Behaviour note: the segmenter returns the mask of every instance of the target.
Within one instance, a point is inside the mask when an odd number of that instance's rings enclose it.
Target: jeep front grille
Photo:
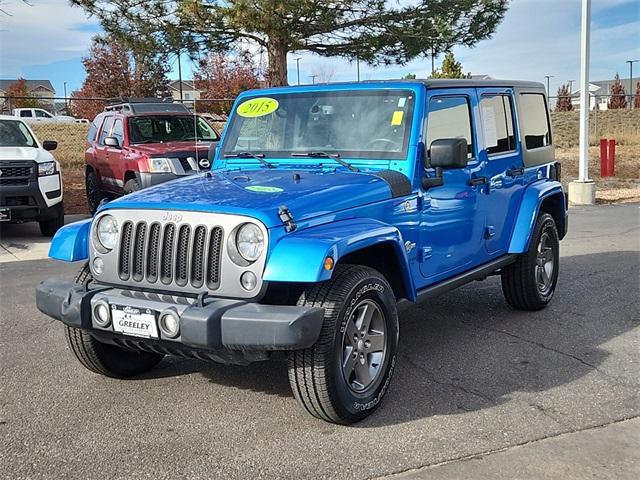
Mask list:
[[[219,287],[221,263],[223,230],[220,226],[208,227],[203,226],[177,225],[173,223],[162,224],[157,222],[134,221],[125,221],[121,229],[118,273],[120,280],[133,283],[145,282],[156,284],[161,288],[173,285],[180,287],[190,286],[196,289],[202,288],[206,280],[206,289],[215,290]]]

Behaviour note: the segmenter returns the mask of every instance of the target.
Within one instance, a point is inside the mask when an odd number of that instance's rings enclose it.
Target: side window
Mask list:
[[[20,117],[32,117],[32,111],[30,110],[21,110],[20,113]]]
[[[102,128],[99,137],[98,144],[103,147],[105,138],[107,137],[110,131],[113,124],[113,116],[112,118],[111,116],[106,118],[102,126]]]
[[[52,118],[52,116],[47,112],[43,110],[36,109],[35,112],[35,116],[39,118]]]
[[[112,132],[111,131],[111,136],[117,138],[121,146],[123,142],[123,124],[121,119],[120,118],[116,118],[114,122]]]
[[[523,136],[527,150],[530,150],[550,145],[551,139],[549,120],[545,103],[545,97],[541,94],[521,94],[520,101],[520,121],[522,125]]]
[[[465,138],[468,144],[468,157],[472,159],[473,153],[473,140],[471,124],[471,111],[468,98],[460,96],[453,96],[451,97],[433,97],[430,101],[427,122],[426,148],[429,149],[432,142],[439,139],[452,138]]]
[[[482,120],[485,145],[488,155],[497,154],[516,150],[513,123],[513,111],[511,97],[506,95],[493,95],[491,96],[483,96],[481,100]]]

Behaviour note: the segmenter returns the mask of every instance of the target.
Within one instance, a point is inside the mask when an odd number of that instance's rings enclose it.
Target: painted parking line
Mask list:
[[[20,261],[44,259],[48,257],[48,254],[51,238],[42,236],[37,222],[30,222],[21,224],[0,224],[0,263]],[[89,217],[86,215],[67,215],[65,218],[65,224],[71,223]]]

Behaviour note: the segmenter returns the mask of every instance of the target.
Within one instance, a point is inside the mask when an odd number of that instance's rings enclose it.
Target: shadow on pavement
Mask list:
[[[399,360],[390,389],[377,414],[357,425],[364,428],[401,423],[435,415],[447,415],[488,408],[508,401],[513,393],[545,391],[574,381],[600,367],[609,354],[601,345],[640,324],[638,302],[639,252],[625,251],[562,258],[560,279],[555,299],[547,309],[537,312],[515,312],[504,302],[498,276],[481,283],[475,283],[423,304],[402,308],[400,312],[400,333]],[[165,377],[200,372],[213,383],[281,396],[292,396],[288,385],[286,361],[262,362],[243,367],[208,364],[193,360],[167,359],[148,377]],[[608,377],[611,382],[633,386],[628,379]],[[617,265],[625,265],[621,270],[613,271],[608,267],[614,258]]]

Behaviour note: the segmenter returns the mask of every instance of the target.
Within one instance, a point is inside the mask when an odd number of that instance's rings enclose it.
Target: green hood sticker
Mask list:
[[[253,186],[248,186],[244,189],[255,192],[268,193],[279,193],[283,191],[283,189],[278,187],[266,186],[255,185]]]

